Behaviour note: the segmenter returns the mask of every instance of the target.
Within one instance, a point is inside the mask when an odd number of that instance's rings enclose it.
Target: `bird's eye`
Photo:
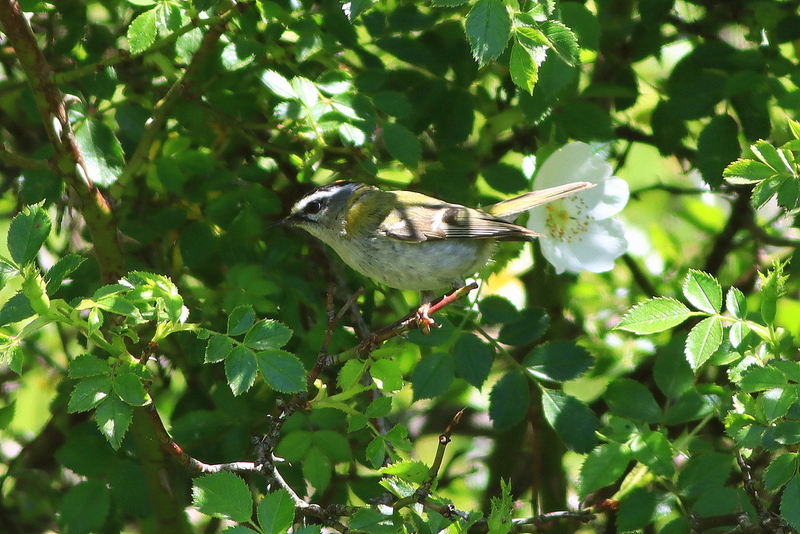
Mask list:
[[[312,215],[318,213],[322,208],[322,203],[319,201],[315,200],[308,203],[305,209],[305,212]]]

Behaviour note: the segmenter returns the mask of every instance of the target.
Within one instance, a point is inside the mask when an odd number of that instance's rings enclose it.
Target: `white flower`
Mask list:
[[[540,239],[542,252],[559,274],[565,271],[577,273],[583,270],[597,273],[611,270],[616,259],[626,251],[628,245],[622,224],[611,218],[623,209],[629,199],[629,188],[625,181],[612,175],[612,166],[588,145],[581,142],[572,142],[553,153],[541,166],[535,178],[536,189],[543,189],[576,181],[586,181],[596,183],[595,187],[565,198],[554,201],[530,212],[528,227],[548,237]]]

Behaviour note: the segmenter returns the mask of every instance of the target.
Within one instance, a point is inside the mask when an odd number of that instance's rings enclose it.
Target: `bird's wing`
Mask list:
[[[508,241],[525,241],[541,235],[528,229],[499,219],[481,211],[454,204],[441,203],[432,205],[416,205],[393,209],[381,224],[381,231],[387,236],[399,240],[420,242],[432,240],[453,239],[492,239]]]

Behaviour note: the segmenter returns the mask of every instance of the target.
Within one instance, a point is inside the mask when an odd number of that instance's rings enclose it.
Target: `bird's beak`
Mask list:
[[[291,215],[288,216],[273,223],[268,226],[267,229],[272,229],[277,227],[288,226],[293,226],[296,222],[296,218]]]

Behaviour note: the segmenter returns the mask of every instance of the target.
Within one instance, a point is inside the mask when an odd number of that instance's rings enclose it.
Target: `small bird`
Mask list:
[[[592,182],[576,182],[528,193],[479,209],[446,202],[423,194],[403,190],[385,191],[366,184],[348,181],[338,181],[311,191],[294,204],[289,215],[274,225],[299,226],[332,247],[345,263],[358,272],[384,285],[400,289],[422,291],[422,305],[432,300],[434,290],[448,286],[455,290],[465,285],[465,277],[472,275],[487,264],[498,241],[526,241],[543,235],[511,222],[520,214],[542,204],[594,187]]]

